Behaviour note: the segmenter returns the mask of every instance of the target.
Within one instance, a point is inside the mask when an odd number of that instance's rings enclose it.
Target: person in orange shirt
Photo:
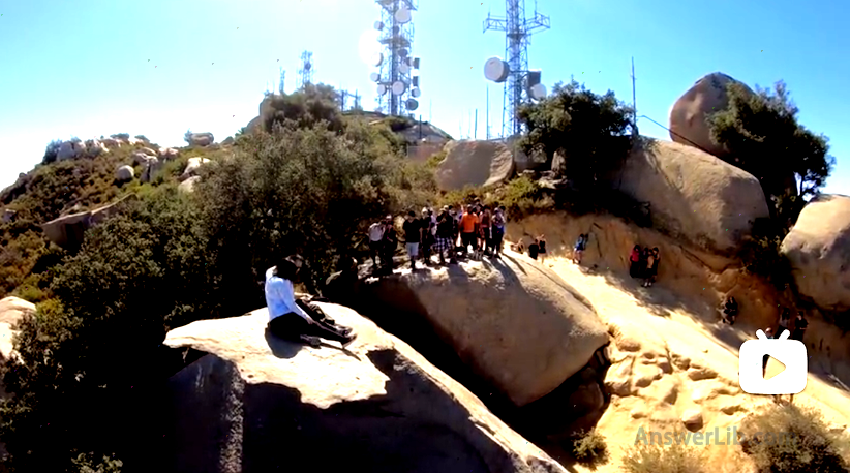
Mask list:
[[[468,253],[468,247],[473,246],[473,252],[477,253],[478,249],[477,246],[480,221],[478,216],[474,214],[472,205],[467,205],[466,212],[461,219],[460,225],[461,235],[461,239],[464,253]]]

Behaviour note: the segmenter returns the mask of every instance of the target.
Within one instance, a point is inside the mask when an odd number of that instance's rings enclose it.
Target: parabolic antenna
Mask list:
[[[403,24],[411,21],[412,17],[411,11],[405,8],[401,8],[395,12],[394,19],[399,23]]]
[[[413,76],[412,79],[412,85],[416,87],[420,86],[419,85],[419,76]]]
[[[397,96],[403,94],[405,90],[405,86],[404,82],[400,81],[397,81],[392,84],[392,94]]]
[[[534,99],[541,100],[546,98],[546,89],[545,85],[541,83],[537,83],[530,88],[529,92],[530,96]]]
[[[379,20],[374,22],[374,29],[379,31],[383,30],[384,26],[384,23],[381,21]]]
[[[372,54],[371,59],[371,64],[376,67],[381,65],[383,61],[384,57],[382,52],[376,52]]]
[[[405,104],[407,109],[412,111],[417,109],[419,105],[418,101],[414,99],[408,99]]]
[[[405,64],[400,64],[399,67],[399,71],[403,74],[408,74],[410,70],[409,66],[408,66]]]
[[[408,55],[408,50],[404,48],[402,48],[398,50],[398,53],[400,57],[407,57]]]
[[[377,95],[379,96],[383,96],[385,95],[387,91],[387,87],[383,84],[379,84],[376,89]]]
[[[510,73],[510,66],[504,61],[497,57],[490,57],[485,63],[484,70],[485,78],[495,82],[504,82],[508,77]]]
[[[414,87],[411,92],[412,96],[415,98],[419,98],[421,95],[421,91],[418,87]]]
[[[371,72],[369,77],[372,82],[377,82],[380,78],[379,74],[375,72]]]

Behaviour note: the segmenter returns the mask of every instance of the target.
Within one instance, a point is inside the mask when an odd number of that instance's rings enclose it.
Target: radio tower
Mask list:
[[[506,17],[495,17],[488,15],[484,22],[484,32],[491,31],[505,32],[506,36],[505,60],[490,58],[485,65],[485,78],[495,82],[506,82],[504,93],[502,136],[506,137],[521,133],[522,126],[517,116],[518,109],[531,98],[540,99],[545,98],[545,90],[540,82],[540,71],[528,71],[527,47],[529,43],[529,37],[538,31],[550,28],[549,18],[537,12],[536,0],[533,18],[526,18],[524,0],[506,0]]]
[[[279,95],[283,96],[284,94],[284,86],[285,72],[281,67],[280,69],[280,75],[278,87],[278,91]]]
[[[297,72],[297,81],[296,88],[299,90],[308,84],[312,84],[313,73],[312,52],[308,51],[303,51],[301,55],[301,64],[300,68]]]
[[[374,53],[371,65],[378,69],[370,74],[370,80],[376,84],[376,96],[377,111],[395,115],[411,115],[419,106],[418,99],[421,94],[419,79],[420,57],[413,57],[413,43],[414,35],[413,12],[418,11],[418,0],[375,0],[381,8],[381,19],[374,22],[373,26],[380,34],[379,41],[382,51]]]

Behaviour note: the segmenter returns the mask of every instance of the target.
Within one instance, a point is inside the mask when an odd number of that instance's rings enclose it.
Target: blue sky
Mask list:
[[[316,80],[362,93],[364,109],[374,108],[374,85],[369,82],[370,68],[362,59],[374,21],[380,18],[378,6],[371,0],[39,0],[0,2],[0,188],[12,183],[18,174],[30,170],[41,158],[45,144],[55,138],[90,137],[118,133],[143,134],[163,145],[179,145],[186,130],[213,132],[218,140],[233,134],[255,116],[267,83],[277,78],[279,66],[286,70],[286,91],[293,91],[301,51],[313,51]],[[539,0],[538,9],[551,19],[551,28],[531,38],[529,68],[542,69],[546,86],[573,76],[600,94],[610,88],[624,101],[631,102],[630,57],[635,56],[638,112],[667,126],[669,106],[702,75],[719,70],[751,85],[769,85],[784,78],[800,110],[800,123],[830,137],[831,153],[840,160],[825,190],[850,194],[850,166],[840,159],[850,156],[849,128],[850,33],[844,28],[850,5],[842,0],[801,1],[562,0]],[[487,57],[504,54],[505,36],[495,32],[482,33],[482,23],[488,12],[504,16],[505,2],[492,0],[423,0],[414,18],[416,29],[414,53],[422,58],[420,112],[451,134],[467,133],[469,117],[479,109],[478,138],[485,136],[486,82],[482,68]],[[491,127],[500,131],[502,88],[490,85]],[[669,139],[665,130],[641,118],[641,134]],[[533,13],[535,1],[526,0],[526,9]]]

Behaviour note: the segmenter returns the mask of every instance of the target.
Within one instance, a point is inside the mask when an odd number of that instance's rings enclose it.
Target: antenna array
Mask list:
[[[377,99],[377,112],[386,112],[392,115],[400,115],[406,113],[409,117],[419,106],[418,99],[421,94],[419,87],[419,76],[420,58],[412,56],[414,32],[413,12],[418,10],[418,0],[375,0],[381,8],[381,20],[375,21],[373,27],[381,33],[378,41],[383,46],[381,51],[374,54],[371,63],[377,70],[370,74],[371,81],[376,83]]]
[[[505,59],[491,57],[486,61],[484,69],[486,78],[491,81],[505,84],[503,104],[502,137],[521,133],[522,125],[517,116],[518,109],[530,99],[540,100],[546,97],[546,88],[541,82],[541,71],[528,71],[527,50],[529,38],[535,31],[549,28],[549,18],[537,12],[536,0],[534,17],[526,19],[524,0],[506,0],[506,17],[495,17],[488,15],[484,22],[484,33],[489,30],[506,32],[506,40]]]

